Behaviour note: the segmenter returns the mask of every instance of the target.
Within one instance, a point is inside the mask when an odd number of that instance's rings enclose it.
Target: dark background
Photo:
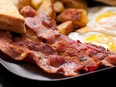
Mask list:
[[[61,81],[49,82],[39,81],[35,81],[31,80],[21,77],[18,76],[13,74],[13,73],[10,72],[6,69],[0,64],[0,87],[25,87],[23,86],[30,87],[42,87],[40,86],[54,87],[58,86],[59,87],[64,86],[62,87],[70,86],[70,85],[74,87],[74,86],[78,87],[79,86],[83,86],[83,85],[88,87],[89,86],[95,87],[97,86],[106,85],[111,87],[112,85],[116,85],[116,68],[113,68],[106,70],[95,73],[94,73],[87,75],[79,77],[72,79]],[[89,1],[88,6],[92,7],[94,4],[94,6],[97,5],[95,6],[106,5],[104,4],[100,4],[102,3],[95,2],[92,0],[87,0]]]
[[[7,70],[1,65],[0,66],[0,87],[26,87],[24,86],[29,87],[41,87],[45,86],[50,87],[64,87],[72,85],[74,87],[74,86],[77,87],[81,86],[81,87],[83,86],[88,87],[92,86],[93,87],[104,85],[107,85],[107,87],[114,87],[111,85],[115,85],[113,86],[115,87],[116,83],[116,68],[112,68],[104,71],[99,71],[101,72],[94,73],[80,77],[75,78],[73,79],[58,81],[46,82],[48,81],[43,82],[45,81],[37,81],[31,80],[24,78],[18,76],[13,74]]]

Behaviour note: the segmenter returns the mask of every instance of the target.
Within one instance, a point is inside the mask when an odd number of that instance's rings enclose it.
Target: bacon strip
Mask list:
[[[25,18],[25,22],[26,26],[34,32],[35,32],[40,42],[36,42],[31,40],[26,37],[21,37],[17,38],[13,37],[12,39],[12,35],[8,32],[4,31],[0,31],[0,50],[12,58],[16,60],[27,60],[31,59],[32,62],[36,64],[43,70],[48,73],[59,73],[64,75],[65,76],[72,76],[79,75],[81,70],[85,70],[86,72],[90,72],[95,70],[104,65],[105,66],[112,66],[116,65],[116,53],[113,53],[100,46],[98,46],[88,43],[90,44],[84,44],[79,41],[74,41],[68,37],[59,33],[53,20],[49,18],[45,15],[44,14],[40,14],[38,15],[33,17],[29,17]]]
[[[30,52],[26,49],[23,48],[19,46],[15,46],[12,42],[11,36],[9,32],[0,31],[0,50],[12,58],[16,60],[23,60]]]
[[[112,66],[116,64],[115,62],[110,62],[112,61],[111,60],[115,60],[116,58],[116,54],[114,53],[112,53],[104,48],[100,46],[98,46],[91,44],[82,44],[82,43],[78,41],[74,41],[66,36],[63,35],[56,30],[51,28],[47,28],[43,23],[43,19],[46,20],[46,18],[44,14],[39,14],[41,15],[38,15],[32,18],[26,18],[25,22],[27,26],[31,29],[37,34],[38,38],[40,38],[46,40],[46,43],[51,45],[58,53],[58,54],[62,56],[66,56],[70,57],[70,59],[74,58],[78,64],[79,63],[81,62],[78,60],[81,58],[86,58],[86,61],[80,63],[83,64],[84,65],[86,70],[88,71],[92,71],[88,69],[91,67],[95,69],[91,69],[93,70],[96,70],[99,66],[100,64],[101,66],[101,63],[106,66]],[[102,61],[106,61],[108,62],[104,62]],[[48,24],[49,26],[49,21]],[[109,62],[108,61],[108,60],[110,60]],[[36,24],[33,24],[34,23]]]
[[[84,66],[82,64],[78,63],[78,65],[75,61],[71,61],[71,59],[69,57],[65,56],[58,55],[58,52],[49,45],[41,42],[33,42],[32,40],[26,39],[21,39],[17,41],[14,42],[20,46],[22,46],[24,48],[28,48],[31,52],[31,56],[35,63],[41,68],[45,71],[49,73],[64,73],[65,76],[71,76],[79,74],[78,70],[81,70]],[[70,70],[71,72],[68,71]],[[67,65],[69,66],[66,66]]]

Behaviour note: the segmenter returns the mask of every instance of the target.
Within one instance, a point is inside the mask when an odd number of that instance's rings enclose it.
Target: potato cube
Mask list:
[[[60,1],[56,1],[53,5],[54,10],[58,13],[59,13],[63,12],[65,8],[62,2]]]
[[[18,0],[17,5],[17,6],[19,10],[23,8],[23,7],[28,5],[31,6],[32,6],[31,0]]]
[[[43,0],[42,4],[40,6],[37,11],[39,13],[43,13],[52,18],[55,18],[56,16],[56,14],[53,8],[53,4],[52,0]]]
[[[72,21],[67,21],[63,23],[57,26],[57,27],[62,34],[66,35],[73,31],[74,29],[74,27]]]
[[[86,10],[82,9],[81,9],[67,8],[69,9],[65,9],[61,14],[57,16],[56,20],[58,21],[56,22],[62,22],[60,23],[67,21],[73,21],[74,25],[75,26],[80,27],[78,28],[85,27],[88,21],[87,13]]]
[[[35,7],[33,8],[37,10],[42,2],[44,0],[32,0],[31,2],[33,7]]]

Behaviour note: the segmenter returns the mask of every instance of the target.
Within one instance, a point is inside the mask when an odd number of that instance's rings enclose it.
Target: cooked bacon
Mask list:
[[[0,32],[0,50],[12,58],[16,60],[23,60],[30,52],[26,49],[23,48],[19,46],[17,46],[14,44],[12,42],[11,36],[9,32],[1,31]]]
[[[35,42],[27,38],[17,38],[19,39],[15,39],[15,43],[16,43],[21,46],[25,47],[32,51],[39,51],[46,54],[50,54],[53,55],[54,53],[54,55],[58,53],[50,46],[49,45],[42,42]]]
[[[35,17],[33,16],[37,15],[37,13],[33,8],[29,6],[26,6],[22,8],[20,12],[21,12],[21,14],[25,17]]]
[[[17,38],[12,38],[14,39],[7,37],[9,36],[4,33],[1,34],[2,38],[0,38],[0,42],[4,44],[0,44],[1,45],[0,50],[12,58],[16,60],[26,60],[26,61],[35,63],[41,68],[47,72],[50,73],[61,73],[67,76],[71,76],[79,74],[78,70],[81,70],[84,66],[81,64],[77,64],[76,62],[69,60],[71,59],[63,56],[58,55],[57,51],[47,44],[40,42],[35,42],[26,38],[27,37],[21,38],[23,37]],[[4,38],[9,38],[9,40],[8,40]],[[67,65],[69,66],[66,66]],[[75,66],[77,67],[74,67]]]
[[[28,27],[34,30],[34,31],[37,35],[40,40],[44,38],[50,43],[54,43],[56,41],[55,38],[57,35],[58,37],[57,33],[57,31],[55,35],[54,32],[52,33],[53,30],[49,30],[49,29],[43,26],[40,25],[44,25],[40,22],[42,21],[38,21],[41,19],[36,20],[38,19],[34,18],[36,19],[29,17],[27,18],[25,18],[25,22]]]
[[[108,64],[109,63],[110,66],[115,64],[116,64],[116,63],[112,61],[113,62],[108,61],[110,62],[104,63],[100,61],[105,60],[114,60],[116,59],[116,55],[113,53],[112,53],[104,48],[100,46],[98,46],[91,44],[83,44],[79,41],[74,41],[66,36],[63,35],[58,31],[51,28],[47,28],[44,24],[42,24],[43,19],[45,19],[46,18],[44,14],[42,16],[40,13],[40,16],[36,16],[33,18],[26,18],[25,22],[28,27],[33,30],[37,34],[38,38],[40,38],[45,40],[47,44],[49,44],[57,51],[59,55],[64,56],[69,56],[71,60],[76,60],[77,63],[80,63],[79,59],[85,57],[83,58],[87,58],[88,59],[83,62],[80,62],[85,66],[85,70],[90,71],[97,69],[101,64],[102,63],[103,63],[103,65],[107,66]],[[111,56],[114,55],[112,59],[111,59],[110,55]],[[49,26],[49,21],[48,24]],[[35,25],[32,24],[34,23]],[[109,57],[107,58],[108,55]],[[31,19],[31,23],[30,21]],[[48,35],[45,35],[46,34]],[[87,68],[89,69],[86,69]]]
[[[24,48],[12,45],[5,42],[2,43],[4,44],[1,44],[0,50],[12,58],[16,60],[23,60],[30,52],[25,49]]]
[[[108,54],[106,58],[103,60],[102,61],[103,65],[113,67],[115,64],[116,66],[116,54],[111,53],[109,54]]]
[[[58,52],[50,46],[47,44],[40,42],[34,42],[28,39],[21,39],[19,40],[18,38],[18,42],[16,39],[15,43],[23,47],[23,48],[27,48],[33,53],[30,55],[36,64],[41,68],[47,72],[52,73],[64,73],[64,75],[68,76],[72,76],[78,74],[80,73],[78,72],[77,74],[77,71],[82,69],[84,66],[80,63],[77,64],[75,59],[75,61],[74,62],[71,58],[64,56],[62,56],[58,55]],[[65,70],[69,68],[70,68],[71,73],[68,72],[70,71]],[[78,67],[74,67],[73,65],[77,66]],[[68,64],[70,66],[65,66]],[[27,57],[26,60],[28,59]],[[71,67],[72,66],[72,69]],[[66,74],[67,73],[69,74]]]
[[[65,76],[72,76],[79,75],[81,70],[85,70],[85,71],[89,72],[93,71],[97,69],[101,66],[112,66],[116,65],[116,53],[113,53],[100,46],[97,46],[89,43],[87,44],[81,43],[79,40],[75,41],[66,36],[59,33],[54,25],[53,21],[50,19],[46,16],[47,15],[41,14],[31,18],[33,17],[29,17],[25,18],[25,22],[26,26],[34,32],[35,32],[39,40],[38,42],[28,39],[30,38],[24,37],[13,37],[12,39],[12,35],[8,32],[4,31],[0,31],[0,50],[12,58],[16,60],[25,60],[29,62],[32,62],[38,65],[38,67],[39,67],[46,72],[51,73],[59,73],[64,75]]]
[[[7,42],[11,42],[12,41],[11,37],[12,39],[12,36],[9,31],[4,31],[0,30],[0,39],[1,43],[0,44],[5,41]]]
[[[70,76],[79,75],[78,69],[79,70],[83,69],[84,66],[80,64],[78,64],[72,61],[67,60],[63,57],[56,55],[49,55],[49,56],[42,53],[39,53],[37,56],[36,54],[37,58],[35,57],[36,64],[45,71],[49,73],[60,73],[66,76]]]

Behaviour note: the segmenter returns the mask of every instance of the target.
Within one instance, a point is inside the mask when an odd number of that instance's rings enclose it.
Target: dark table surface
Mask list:
[[[43,86],[42,87],[47,85],[48,87],[52,87],[59,86],[59,87],[63,86],[67,86],[72,84],[75,85],[86,85],[87,87],[92,85],[92,83],[95,83],[96,85],[107,84],[107,86],[110,85],[108,86],[112,87],[110,86],[114,84],[115,86],[116,76],[116,68],[109,69],[104,71],[99,71],[101,72],[94,73],[80,77],[79,77],[72,79],[65,80],[61,81],[57,81],[53,82],[55,81],[50,82],[38,81],[31,80],[21,77],[18,76],[13,74],[13,73],[10,72],[6,69],[0,64],[0,87],[24,87],[24,84],[27,87],[37,87],[41,86],[39,87]]]

